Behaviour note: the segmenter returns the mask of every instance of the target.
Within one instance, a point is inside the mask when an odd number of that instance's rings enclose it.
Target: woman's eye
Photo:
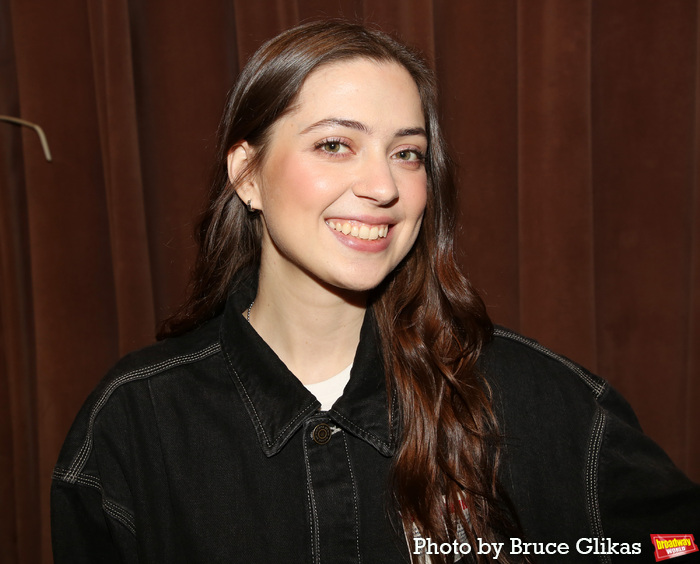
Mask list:
[[[425,159],[422,153],[416,150],[410,149],[412,150],[406,149],[398,152],[394,155],[400,160],[407,161],[413,161],[421,162]]]
[[[316,148],[326,153],[333,154],[341,154],[350,151],[346,144],[338,140],[326,140],[317,144]]]
[[[328,152],[335,153],[340,152],[341,146],[341,144],[337,142],[326,142],[323,146],[326,151]]]

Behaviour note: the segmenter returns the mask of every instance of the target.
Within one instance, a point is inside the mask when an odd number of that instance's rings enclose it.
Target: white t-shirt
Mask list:
[[[324,381],[312,384],[304,385],[321,403],[321,411],[328,411],[339,397],[341,396],[350,378],[352,363],[339,373]]]

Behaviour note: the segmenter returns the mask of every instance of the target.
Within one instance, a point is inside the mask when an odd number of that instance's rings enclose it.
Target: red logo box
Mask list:
[[[693,534],[651,534],[651,540],[655,550],[655,556],[656,562],[678,557],[694,552],[698,552],[698,547],[695,543]]]

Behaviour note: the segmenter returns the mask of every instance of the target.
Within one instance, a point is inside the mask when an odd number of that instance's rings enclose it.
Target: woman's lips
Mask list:
[[[385,223],[379,224],[369,224],[354,220],[331,219],[326,221],[326,224],[332,229],[345,235],[363,240],[376,240],[380,238],[386,238],[389,231],[389,224]]]

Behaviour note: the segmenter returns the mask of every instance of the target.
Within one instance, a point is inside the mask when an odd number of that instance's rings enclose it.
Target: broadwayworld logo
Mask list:
[[[685,555],[694,552],[698,552],[698,547],[694,541],[694,536],[690,534],[673,535],[669,534],[651,534],[651,540],[655,550],[655,558],[657,562]]]

